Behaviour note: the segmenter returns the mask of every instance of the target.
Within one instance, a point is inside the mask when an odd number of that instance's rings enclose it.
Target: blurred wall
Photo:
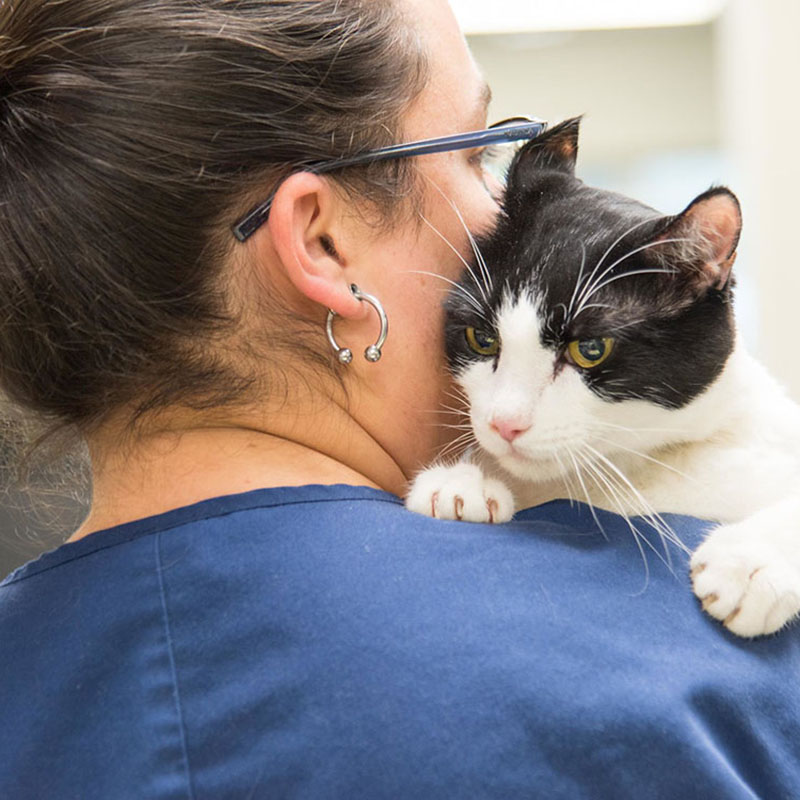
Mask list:
[[[797,84],[800,77],[800,49],[797,42],[800,29],[800,3],[788,0],[731,0],[717,28],[717,50],[723,147],[741,174],[747,239],[758,290],[758,356],[786,386],[795,400],[800,401],[800,360],[794,348],[794,321],[797,317],[800,294],[800,268],[796,242],[800,209],[800,151],[797,146],[800,121]]]
[[[536,34],[469,36],[469,45],[494,91],[492,120],[527,112],[554,121],[585,113],[582,126],[581,165],[626,163],[655,151],[718,145],[720,141],[715,86],[714,34],[711,25],[693,27]]]

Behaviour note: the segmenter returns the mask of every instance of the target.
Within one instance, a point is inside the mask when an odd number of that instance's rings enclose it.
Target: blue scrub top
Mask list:
[[[393,495],[365,488],[310,486],[261,490],[214,499],[88,536],[25,565],[0,584],[0,798],[22,799],[263,798],[503,798],[800,798],[800,636],[796,629],[753,641],[738,640],[702,613],[689,588],[685,554],[664,549],[651,529],[645,562],[624,519],[598,511],[602,534],[587,506],[559,501],[519,513],[513,522],[498,526],[438,521],[409,513]],[[710,525],[689,518],[668,517],[686,544],[696,546]]]

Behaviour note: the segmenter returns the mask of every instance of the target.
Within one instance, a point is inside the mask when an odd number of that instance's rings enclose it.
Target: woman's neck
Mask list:
[[[208,498],[263,488],[312,484],[345,484],[369,486],[400,494],[405,490],[407,477],[380,445],[350,417],[342,417],[337,425],[309,422],[305,425],[283,426],[286,430],[270,431],[241,421],[222,424],[184,426],[142,436],[124,446],[101,447],[98,438],[90,439],[93,465],[93,502],[89,516],[68,541],[74,541],[96,531],[191,504]]]

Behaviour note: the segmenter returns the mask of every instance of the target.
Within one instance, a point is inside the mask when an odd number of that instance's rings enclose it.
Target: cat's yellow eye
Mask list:
[[[576,340],[569,343],[567,352],[570,361],[579,367],[586,369],[594,368],[604,362],[612,352],[615,341],[611,338],[592,338],[594,339]]]
[[[485,331],[479,330],[472,327],[466,327],[465,332],[466,340],[470,348],[479,355],[488,357],[496,355],[499,350],[499,339]]]

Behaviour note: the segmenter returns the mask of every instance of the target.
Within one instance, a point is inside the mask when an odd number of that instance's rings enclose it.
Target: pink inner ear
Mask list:
[[[735,253],[741,227],[741,217],[737,203],[728,194],[717,194],[699,202],[687,211],[686,220],[698,226],[698,232],[702,237],[707,248],[705,255],[706,259],[713,264],[719,264],[729,259]]]
[[[683,214],[678,224],[681,234],[694,240],[697,247],[696,254],[700,256],[700,263],[695,263],[697,285],[720,289],[726,284],[735,259],[735,255],[741,229],[741,215],[738,203],[733,195],[723,191],[695,201]]]

